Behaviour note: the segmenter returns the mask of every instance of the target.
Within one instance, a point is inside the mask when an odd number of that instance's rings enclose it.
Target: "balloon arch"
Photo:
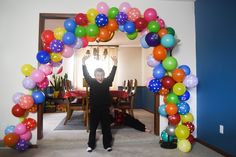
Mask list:
[[[62,62],[63,58],[70,58],[74,53],[74,49],[85,48],[91,42],[106,42],[111,40],[117,30],[126,33],[128,39],[133,40],[137,37],[139,32],[141,34],[140,43],[143,49],[153,47],[153,53],[147,57],[147,63],[153,70],[153,76],[147,80],[147,88],[154,93],[158,93],[163,96],[165,104],[161,105],[158,110],[159,114],[168,119],[168,126],[161,133],[162,142],[171,142],[177,139],[177,146],[180,151],[187,152],[191,151],[191,145],[194,141],[193,133],[194,129],[193,120],[193,116],[190,112],[190,105],[186,102],[190,97],[189,89],[196,87],[198,80],[196,76],[192,74],[188,65],[178,65],[177,59],[173,57],[171,53],[178,41],[175,37],[175,32],[173,28],[165,26],[164,20],[159,17],[155,9],[151,8],[145,9],[143,16],[139,9],[131,6],[126,2],[121,3],[119,7],[109,7],[104,1],[97,4],[96,9],[92,8],[88,10],[86,14],[82,13],[78,13],[74,18],[69,18],[64,21],[64,28],[59,27],[54,30],[44,30],[41,35],[41,39],[43,43],[43,49],[38,52],[36,56],[37,60],[40,64],[39,68],[35,68],[29,64],[25,64],[20,68],[25,77],[22,82],[23,87],[31,92],[28,94],[18,92],[13,95],[13,101],[15,105],[12,108],[12,113],[15,117],[19,117],[20,123],[16,125],[11,125],[5,128],[5,133],[4,142],[6,146],[13,148],[19,151],[24,151],[28,148],[32,136],[31,131],[36,128],[36,120],[32,118],[28,117],[28,112],[35,113],[37,110],[37,106],[44,102],[45,98],[43,91],[49,84],[47,76],[51,75],[54,67],[58,67]]]

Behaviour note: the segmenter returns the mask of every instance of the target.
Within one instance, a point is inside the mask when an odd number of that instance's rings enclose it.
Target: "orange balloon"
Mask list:
[[[109,31],[113,32],[117,30],[118,29],[118,25],[115,19],[109,19],[107,26],[106,26]]]
[[[37,105],[33,105],[32,107],[27,110],[32,113],[36,113],[37,111]]]
[[[99,35],[98,36],[99,40],[104,41],[106,41],[110,39],[111,32],[107,29],[105,28],[100,28]]]
[[[94,37],[86,36],[87,41],[90,42],[94,42],[97,38],[98,37]]]
[[[166,48],[161,45],[156,46],[153,50],[153,57],[158,61],[164,60],[166,57],[167,56],[167,52]]]
[[[172,75],[173,79],[177,82],[183,82],[184,79],[186,75],[184,71],[185,70],[179,69],[175,69],[172,73]]]
[[[14,133],[10,133],[6,135],[5,134],[4,140],[4,144],[8,146],[8,147],[12,147],[16,145],[20,138],[18,134]]]
[[[161,28],[158,32],[159,37],[161,38],[168,33],[167,29],[165,28]]]
[[[159,94],[163,96],[168,94],[169,92],[169,90],[163,87],[162,87],[159,92]]]
[[[163,101],[166,105],[167,103],[167,95],[164,95],[163,97]]]
[[[174,104],[167,104],[166,107],[166,113],[169,115],[173,115],[177,113],[178,109],[176,105]]]

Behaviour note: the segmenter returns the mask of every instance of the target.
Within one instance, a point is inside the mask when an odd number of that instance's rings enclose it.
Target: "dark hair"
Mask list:
[[[99,68],[95,69],[94,73],[94,77],[96,73],[99,72],[103,73],[105,76],[105,72],[102,68]]]

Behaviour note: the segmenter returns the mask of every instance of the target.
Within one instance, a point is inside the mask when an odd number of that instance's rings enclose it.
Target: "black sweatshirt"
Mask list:
[[[111,97],[109,92],[109,88],[112,84],[116,72],[117,66],[113,66],[112,70],[108,77],[103,79],[105,80],[101,83],[97,82],[96,79],[92,78],[89,74],[86,65],[83,65],[83,73],[84,77],[88,84],[90,88],[90,93],[89,100],[90,106],[98,109],[100,108],[105,109],[103,108],[108,108],[111,103]]]

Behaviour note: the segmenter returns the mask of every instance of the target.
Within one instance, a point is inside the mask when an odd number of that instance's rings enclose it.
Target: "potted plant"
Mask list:
[[[61,76],[57,76],[54,74],[53,76],[52,74],[53,81],[50,81],[50,83],[52,86],[54,90],[54,96],[53,94],[54,98],[57,98],[60,92],[61,89],[62,91],[62,82],[63,78]]]

